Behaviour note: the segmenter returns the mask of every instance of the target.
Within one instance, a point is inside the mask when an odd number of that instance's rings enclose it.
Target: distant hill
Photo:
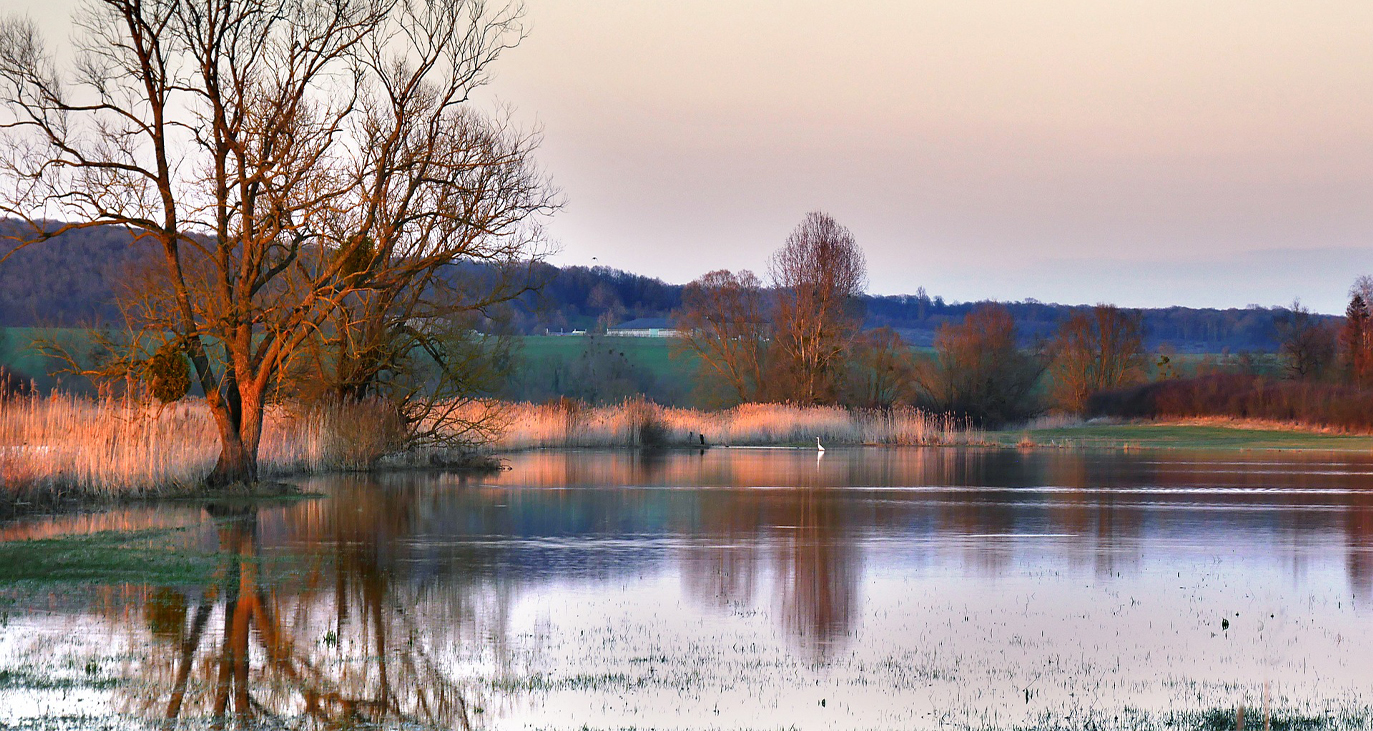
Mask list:
[[[151,245],[135,245],[129,232],[112,226],[73,232],[16,253],[0,267],[0,326],[79,326],[118,321],[120,314],[112,301],[112,283],[138,261],[157,254]],[[680,305],[682,286],[609,267],[535,265],[533,277],[543,285],[539,293],[527,295],[507,310],[505,328],[520,334],[540,334],[618,324],[636,318],[666,318]],[[1173,307],[1142,310],[1149,348],[1166,344],[1180,352],[1265,351],[1276,349],[1274,322],[1288,311],[1283,308],[1207,309]],[[913,345],[929,346],[941,324],[959,320],[979,302],[959,303],[921,294],[864,297],[866,327],[892,327]],[[1052,334],[1060,321],[1084,307],[1028,301],[1003,303],[1011,312],[1026,343]],[[24,223],[0,220],[0,236],[16,236],[26,231]],[[472,265],[452,269],[453,277],[472,273]],[[0,250],[8,251],[13,242],[0,239]]]
[[[137,261],[155,255],[156,251],[151,244],[136,245],[131,234],[125,229],[109,226],[70,232],[49,241],[34,244],[15,253],[0,266],[0,326],[80,326],[104,322],[117,322],[121,316],[113,303],[112,284]],[[21,221],[0,219],[0,257],[18,245],[18,237],[27,238],[32,228]]]

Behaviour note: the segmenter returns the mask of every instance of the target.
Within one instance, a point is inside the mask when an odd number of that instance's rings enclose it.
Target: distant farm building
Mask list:
[[[636,337],[676,337],[681,333],[672,327],[670,321],[665,318],[637,318],[607,329],[606,335],[611,336]]]

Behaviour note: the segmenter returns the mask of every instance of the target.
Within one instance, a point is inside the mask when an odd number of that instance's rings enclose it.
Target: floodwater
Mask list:
[[[171,716],[192,727],[245,717],[287,727],[376,722],[384,726],[463,728],[1369,728],[1373,718],[1373,456],[1288,453],[1096,452],[928,449],[714,450],[699,453],[537,452],[513,456],[510,471],[487,477],[423,474],[334,477],[305,483],[323,498],[258,506],[174,504],[0,525],[0,541],[103,530],[187,527],[171,539],[219,555],[211,578],[185,586],[118,585],[9,590],[0,629],[0,726],[143,726]]]

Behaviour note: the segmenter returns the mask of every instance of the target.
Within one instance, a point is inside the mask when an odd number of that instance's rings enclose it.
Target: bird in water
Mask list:
[[[820,453],[825,451],[825,449],[821,443],[819,436],[816,437],[817,449]]]

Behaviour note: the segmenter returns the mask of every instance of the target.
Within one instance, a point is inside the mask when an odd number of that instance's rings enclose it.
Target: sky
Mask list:
[[[1373,271],[1373,6],[1365,0],[1111,0],[831,0],[526,0],[529,38],[501,59],[481,102],[510,104],[519,123],[543,129],[539,159],[568,202],[548,224],[563,263],[607,265],[681,283],[717,268],[765,270],[767,257],[810,210],[825,210],[852,230],[867,256],[872,293],[911,293],[920,287],[951,300],[1035,298],[1045,302],[1236,307],[1285,304],[1298,297],[1315,311],[1341,312],[1354,277]],[[25,3],[20,8],[62,36],[72,0]]]

